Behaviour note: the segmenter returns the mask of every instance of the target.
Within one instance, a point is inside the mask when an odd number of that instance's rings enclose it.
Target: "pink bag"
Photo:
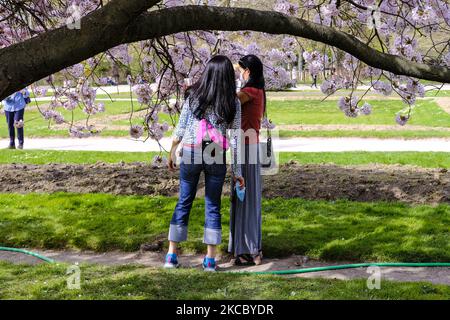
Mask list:
[[[202,143],[202,142],[207,133],[208,134],[211,140],[215,143],[223,147],[222,148],[226,150],[229,148],[229,143],[227,138],[219,132],[216,128],[205,119],[202,119],[199,124],[198,130],[197,133],[197,142],[198,144]]]

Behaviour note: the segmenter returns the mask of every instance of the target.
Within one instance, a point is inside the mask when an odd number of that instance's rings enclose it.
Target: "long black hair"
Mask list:
[[[241,68],[250,70],[250,75],[249,79],[243,88],[250,87],[256,88],[258,89],[262,89],[264,93],[264,112],[266,109],[266,93],[265,86],[264,69],[263,64],[257,56],[253,55],[246,55],[240,59],[238,63]]]
[[[200,79],[187,91],[186,96],[189,99],[190,105],[195,106],[194,114],[198,119],[202,119],[207,109],[211,107],[219,120],[218,123],[225,123],[228,125],[232,123],[235,117],[236,111],[236,91],[235,72],[232,63],[226,56],[217,55],[209,60],[203,73]]]

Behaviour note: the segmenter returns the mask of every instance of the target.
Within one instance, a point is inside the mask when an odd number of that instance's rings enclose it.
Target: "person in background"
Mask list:
[[[317,75],[311,75],[313,79],[313,84],[312,82],[311,88],[313,87],[318,88],[317,83]]]
[[[15,142],[15,132],[17,128],[18,144],[18,149],[23,149],[24,141],[24,132],[23,125],[24,113],[26,105],[31,102],[29,92],[26,88],[11,95],[4,100],[2,102],[5,113],[9,133],[10,141],[8,149],[16,149]]]

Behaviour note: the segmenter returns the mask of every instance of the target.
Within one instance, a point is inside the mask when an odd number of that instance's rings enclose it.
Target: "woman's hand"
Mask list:
[[[173,148],[170,150],[168,162],[168,166],[169,170],[174,171],[176,168],[176,158],[177,160],[176,153],[176,148]]]
[[[245,187],[245,179],[242,177],[233,177],[233,180],[236,185],[236,181],[239,181],[239,184],[241,189]]]
[[[174,170],[176,169],[176,163],[177,155],[176,157],[177,148],[181,141],[175,139],[175,140],[172,141],[172,144],[171,149],[169,153],[168,166],[169,170],[173,171]]]

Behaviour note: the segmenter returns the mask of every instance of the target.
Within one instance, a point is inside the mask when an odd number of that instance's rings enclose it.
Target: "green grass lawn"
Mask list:
[[[450,261],[450,206],[444,204],[437,206],[410,206],[398,203],[363,203],[347,201],[326,202],[297,199],[274,199],[263,201],[263,249],[267,257],[281,257],[293,254],[305,254],[311,257],[331,261],[370,261],[443,262]],[[0,246],[60,249],[66,248],[101,251],[117,250],[130,251],[138,250],[141,244],[153,241],[157,238],[166,237],[176,199],[166,197],[120,196],[104,194],[82,194],[57,193],[53,194],[0,194]],[[190,219],[189,240],[181,246],[185,252],[203,252],[204,201],[200,199],[194,203]],[[223,222],[223,243],[219,249],[225,251],[228,237],[229,199],[224,197],[222,206]]]
[[[293,152],[283,152],[279,154],[281,163],[285,163],[292,160],[297,161],[302,164],[313,164],[332,163],[340,165],[358,165],[378,163],[379,164],[390,164],[413,165],[430,168],[450,168],[450,154],[445,152],[313,152],[309,153]],[[0,150],[0,164],[19,163],[39,164],[56,163],[91,164],[98,162],[115,163],[122,161],[127,162],[151,162],[153,158],[159,152],[107,152],[85,151],[64,151],[42,150],[5,150]]]
[[[348,118],[337,108],[337,101],[301,100],[297,101],[269,101],[269,116],[275,124],[280,125],[395,125],[395,116],[398,111],[404,107],[401,101],[391,100],[383,100],[367,101],[374,106],[372,115],[368,116],[361,116],[357,118]],[[414,130],[405,130],[399,131],[389,130],[379,131],[347,130],[343,128],[340,130],[310,130],[300,131],[286,130],[279,127],[279,136],[283,138],[300,137],[352,137],[375,138],[403,138],[407,139],[422,138],[441,138],[450,137],[450,131],[435,130],[436,127],[450,127],[450,115],[440,108],[434,101],[428,100],[419,101],[411,119],[408,124],[411,125],[417,125],[429,127],[429,130],[420,131]]]
[[[438,92],[437,90],[433,90],[431,91],[427,91],[425,95],[427,97],[450,97],[450,91],[448,90],[441,90]]]
[[[338,280],[291,278],[259,275],[222,273],[210,274],[195,270],[181,269],[168,271],[135,266],[110,267],[89,265],[81,265],[81,289],[67,289],[67,264],[43,264],[36,266],[15,265],[0,262],[0,281],[2,288],[0,292],[0,299],[155,299],[159,300],[172,299],[210,300],[223,299],[268,299],[283,300],[306,299],[310,300],[325,299],[381,299],[385,300],[400,299],[447,299],[450,295],[450,286],[421,283],[404,283],[382,280],[380,289],[368,290],[365,280],[354,280],[346,281]]]
[[[339,109],[336,101],[305,100],[303,101],[273,101],[268,104],[268,109],[269,117],[278,125],[285,125],[300,124],[309,125],[320,124],[324,125],[329,124],[359,124],[382,125],[396,125],[395,120],[395,114],[404,107],[401,101],[389,100],[367,101],[373,105],[373,113],[369,116],[362,116],[355,118],[348,118]],[[450,115],[440,108],[434,101],[428,100],[420,100],[417,104],[414,115],[408,124],[435,127],[450,127]]]
[[[374,107],[372,115],[359,117],[354,119],[346,117],[338,108],[337,101],[303,100],[291,101],[272,101],[268,102],[269,117],[278,125],[353,125],[357,124],[364,125],[395,125],[395,114],[404,107],[403,102],[396,100],[383,100],[369,101]],[[314,131],[291,131],[281,130],[280,137],[292,137],[296,136],[311,137],[368,137],[391,138],[397,137],[410,138],[449,137],[450,132],[435,130],[434,127],[445,127],[450,128],[450,115],[443,110],[433,100],[420,100],[409,123],[411,125],[418,125],[431,127],[426,131],[416,131],[412,130],[398,131],[362,131],[338,130],[326,131],[322,130]],[[67,130],[48,129],[48,122],[43,119],[37,110],[27,110],[25,114],[25,133],[27,137],[50,137],[54,136],[63,137],[68,137]],[[92,116],[91,120],[99,120],[107,125],[116,125],[125,126],[129,125],[129,119],[111,119],[112,116],[129,114],[131,107],[130,101],[104,101],[106,112]],[[125,137],[129,135],[128,130],[107,129],[102,132],[101,136]],[[73,112],[75,121],[85,119],[85,115],[79,108]],[[59,108],[66,120],[70,120],[72,112]],[[142,124],[142,119],[135,116],[132,120],[132,124]],[[172,123],[169,115],[161,115],[160,121],[166,121]],[[0,138],[7,138],[6,126],[0,132]],[[142,107],[135,101],[133,109],[138,110]],[[129,94],[122,94],[117,96],[126,98]],[[49,102],[38,102],[42,105]]]
[[[116,163],[121,161],[128,162],[148,162],[150,163],[155,155],[160,154],[157,152],[113,152],[91,151],[65,151],[43,150],[9,150],[5,149],[0,151],[0,164],[17,163],[39,164],[58,163],[81,164],[92,164],[97,162]]]
[[[105,112],[94,115],[90,118],[92,119],[110,116],[115,115],[126,114],[131,111],[131,101],[99,101],[105,104]],[[81,108],[77,108],[73,110],[74,120],[85,119],[86,115]],[[57,110],[68,120],[71,118],[72,112],[64,109],[65,108],[58,108]],[[24,115],[29,115],[29,118],[33,118],[34,114],[39,115],[38,110],[31,110],[33,111],[26,110]],[[38,101],[38,106],[45,109],[45,105],[49,105],[49,102]],[[140,109],[140,104],[134,101],[134,110]],[[37,105],[33,103],[29,105],[33,107]]]
[[[311,138],[315,137],[332,138],[340,137],[341,138],[347,137],[364,138],[395,139],[393,138],[402,139],[415,139],[438,138],[450,138],[450,131],[431,130],[419,131],[408,130],[402,131],[369,131],[347,130],[313,130],[303,131],[281,130],[279,132],[279,138],[293,138],[298,137]]]
[[[38,110],[26,110],[24,118],[25,122],[25,137],[69,137],[67,124],[65,130],[58,130],[54,128],[54,124],[51,124],[51,128],[49,129],[49,123],[42,116]],[[90,117],[90,123],[100,119],[108,125],[112,125],[114,121],[107,118],[118,115],[128,115],[131,111],[131,103],[128,101],[117,101],[113,102],[107,101],[101,101],[105,103],[105,112],[94,115]],[[106,137],[110,136],[119,137],[125,137],[129,136],[128,130],[112,130],[106,129],[99,135]],[[74,122],[86,119],[86,115],[82,110],[77,108],[73,112],[73,118]],[[70,122],[72,119],[72,111],[68,111],[62,108],[58,108],[58,110],[64,117],[66,121]],[[6,127],[6,122],[4,122],[4,126],[0,126],[0,138],[8,138],[8,133]],[[38,104],[44,111],[45,109],[44,105],[49,103],[47,102],[39,102]],[[136,101],[134,104],[134,111],[139,110],[140,106]],[[161,120],[166,120],[170,119],[169,116],[163,116]],[[124,120],[123,123],[128,125],[130,121]],[[31,106],[35,106],[34,102]],[[137,123],[137,119],[133,121]],[[143,123],[141,119],[139,123]]]
[[[275,124],[280,125],[396,125],[395,118],[396,113],[404,107],[401,101],[389,100],[367,101],[373,105],[373,113],[369,116],[362,116],[355,118],[348,118],[338,109],[336,101],[305,100],[303,101],[275,101],[269,102],[269,116]],[[300,137],[352,137],[375,138],[403,138],[407,139],[422,138],[441,138],[450,137],[450,131],[436,130],[435,127],[450,127],[450,115],[437,105],[434,101],[428,100],[421,100],[417,104],[412,117],[407,125],[417,125],[429,127],[429,130],[420,131],[416,130],[405,130],[399,131],[389,130],[377,131],[347,130],[343,128],[340,130],[312,130],[298,131],[279,129],[279,136],[283,138]]]
[[[392,165],[396,164],[403,165],[411,165],[429,168],[450,168],[450,154],[445,152],[314,152],[310,153],[290,152],[284,152],[279,154],[280,156],[280,162],[284,163],[293,160],[303,164],[318,164],[331,163],[339,165],[354,165],[377,164],[383,164]]]

